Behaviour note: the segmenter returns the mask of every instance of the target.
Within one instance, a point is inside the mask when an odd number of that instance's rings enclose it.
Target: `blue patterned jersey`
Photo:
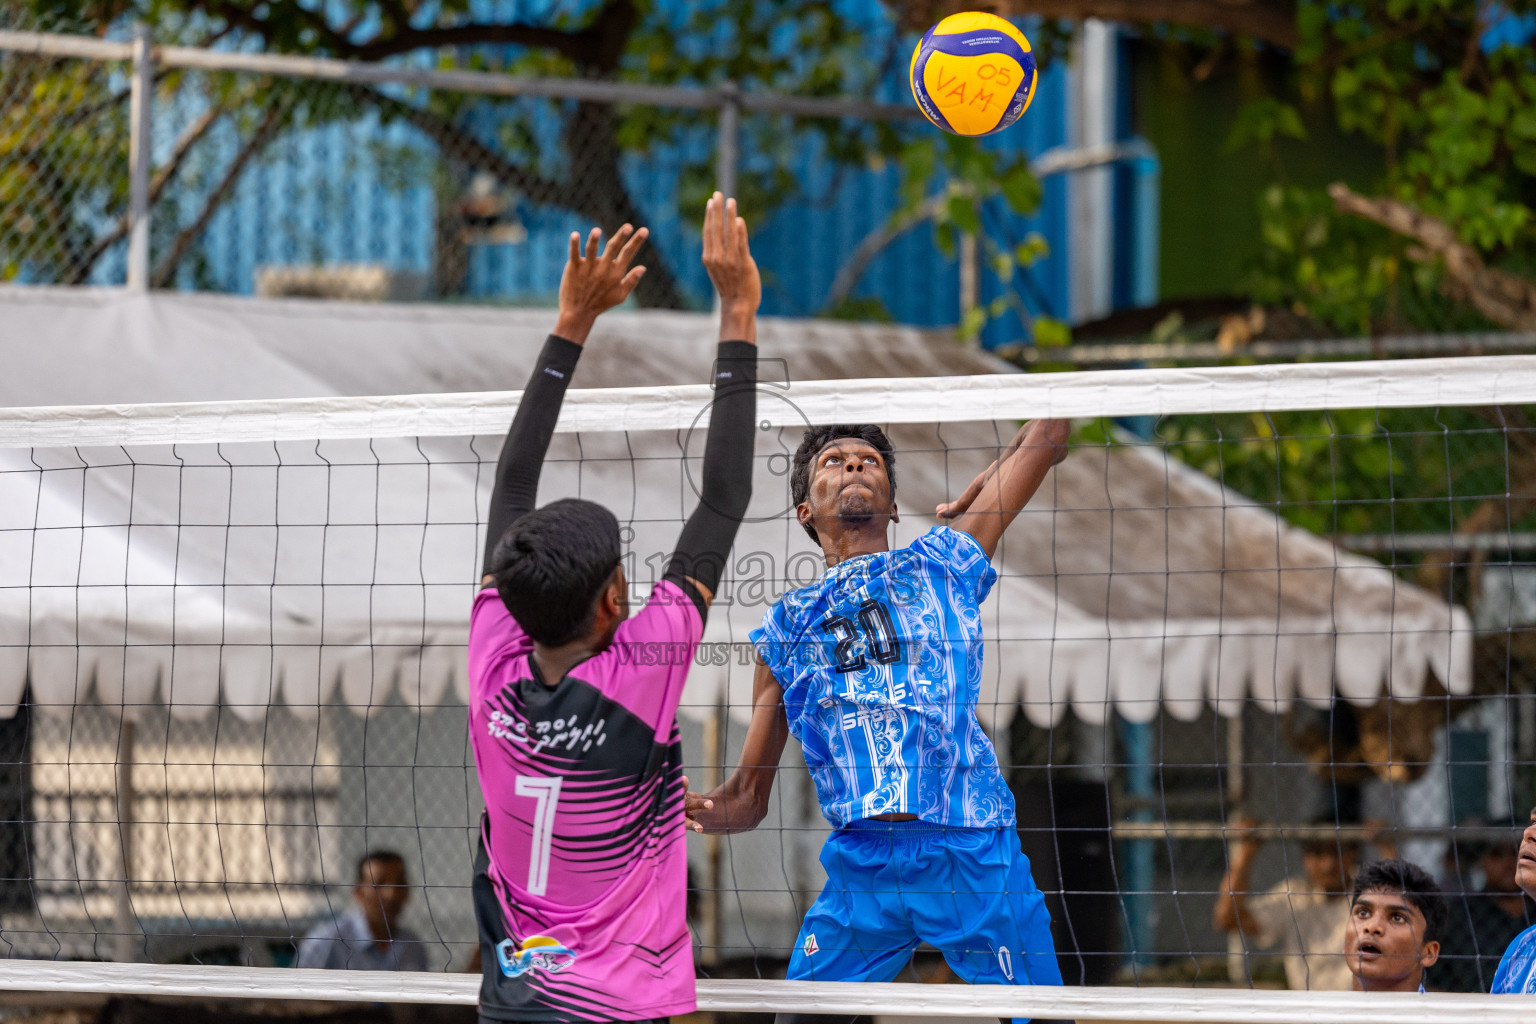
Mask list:
[[[1000,772],[995,752],[975,714],[982,663],[980,606],[997,578],[984,551],[971,535],[936,526],[906,548],[853,558],[829,569],[817,583],[785,593],[750,638],[782,687],[789,728],[802,745],[825,816],[836,827],[884,813],[911,813],[928,822],[965,827],[1012,827],[1015,821],[1014,802]]]
[[[1532,926],[1519,934],[1510,944],[1505,951],[1490,987],[1491,994],[1536,994],[1536,926]]]

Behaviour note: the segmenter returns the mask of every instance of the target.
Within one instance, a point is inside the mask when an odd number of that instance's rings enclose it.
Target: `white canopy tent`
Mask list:
[[[478,572],[483,510],[500,438],[487,431],[478,437],[27,449],[0,452],[0,709],[14,710],[28,678],[38,706],[163,701],[190,718],[222,702],[257,717],[273,699],[311,711],[335,697],[366,713],[397,693],[412,706],[463,699],[465,616]],[[1021,706],[1037,725],[1056,721],[1068,709],[1095,723],[1112,711],[1146,721],[1160,708],[1189,719],[1208,707],[1234,715],[1247,697],[1280,711],[1296,699],[1325,706],[1336,692],[1356,704],[1420,697],[1433,679],[1452,694],[1471,692],[1470,624],[1462,610],[1282,520],[1150,445],[1075,450],[1008,535],[997,563],[1002,577],[984,609],[988,647],[984,712],[1000,726]],[[549,312],[47,289],[0,289],[3,406],[51,406],[501,390],[520,388],[552,319]],[[687,476],[703,440],[690,432],[594,430],[555,438],[540,500],[576,493],[606,503],[631,528],[629,575],[645,590],[695,501]],[[787,387],[764,387],[774,423],[794,424],[798,381],[934,377],[1006,372],[1010,368],[939,335],[905,328],[768,319],[760,332],[763,359],[780,361]],[[818,562],[804,533],[786,515],[788,457],[799,431],[783,426],[759,436],[754,500],[722,602],[711,612],[706,641],[741,644],[786,583],[814,577]],[[709,315],[624,311],[601,320],[578,372],[577,388],[692,384],[707,379],[715,326]],[[986,465],[1013,425],[989,421],[896,426],[901,543],[933,525],[931,510]],[[693,670],[683,713],[750,712],[750,672],[732,655]]]

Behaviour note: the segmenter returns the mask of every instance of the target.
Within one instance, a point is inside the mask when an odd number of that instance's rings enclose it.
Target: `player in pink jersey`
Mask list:
[[[762,287],[734,201],[715,195],[706,206],[703,259],[721,299],[720,342],[698,505],[682,530],[672,559],[644,608],[630,618],[617,519],[593,502],[565,499],[533,510],[539,475],[566,387],[594,320],[627,297],[645,268],[629,267],[647,234],[624,225],[599,256],[600,230],[592,230],[583,256],[575,233],[561,285],[559,318],[527,385],[499,461],[489,515],[484,576],[471,615],[469,658],[471,739],[486,806],[473,890],[482,958],[482,1021],[630,1021],[662,1018],[695,1010],[694,970],[686,921],[686,861],[681,750],[675,716],[710,601],[750,497],[756,374],[755,318]]]

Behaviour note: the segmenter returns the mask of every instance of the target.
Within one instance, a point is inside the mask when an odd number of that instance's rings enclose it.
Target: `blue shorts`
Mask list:
[[[921,941],[938,948],[957,975],[969,983],[1061,985],[1048,912],[1014,830],[958,828],[925,823],[860,820],[832,833],[819,857],[829,877],[824,889],[806,915],[787,973],[790,980],[887,982],[897,976]]]

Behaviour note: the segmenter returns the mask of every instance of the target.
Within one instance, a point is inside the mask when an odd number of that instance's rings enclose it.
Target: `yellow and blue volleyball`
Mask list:
[[[922,38],[913,52],[910,68],[910,84],[916,102],[928,120],[941,129],[963,136],[981,136],[999,131],[1014,123],[1031,103],[1038,77],[1035,61],[1027,37],[1005,19],[989,13],[969,12],[949,16],[931,28]]]

